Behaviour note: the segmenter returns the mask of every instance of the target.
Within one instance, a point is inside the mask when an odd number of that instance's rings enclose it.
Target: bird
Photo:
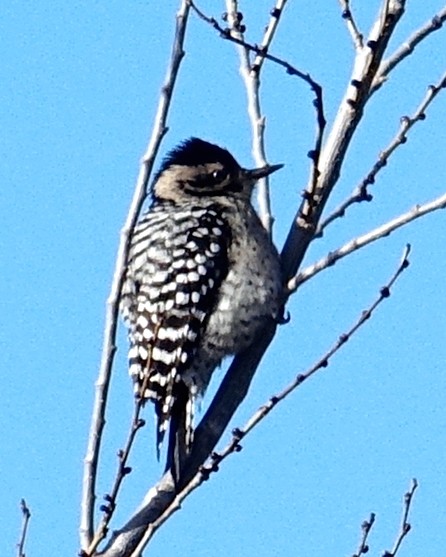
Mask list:
[[[267,321],[281,316],[282,279],[279,255],[250,201],[256,182],[281,168],[281,164],[269,165],[249,170],[242,168],[228,150],[192,136],[173,148],[163,160],[150,188],[150,204],[137,223],[132,234],[119,307],[129,335],[129,372],[134,381],[135,397],[144,404],[148,399],[154,403],[156,422],[156,444],[158,459],[166,432],[169,427],[166,470],[175,466],[177,475],[191,449],[193,441],[195,404],[203,397],[212,375],[224,357],[238,354],[249,346]]]

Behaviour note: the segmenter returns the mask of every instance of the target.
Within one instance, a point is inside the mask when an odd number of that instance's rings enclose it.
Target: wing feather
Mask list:
[[[157,416],[157,448],[161,446],[171,415],[179,382],[196,354],[207,319],[218,299],[219,288],[227,273],[229,245],[231,241],[229,227],[213,208],[192,207],[170,212],[164,207],[157,207],[145,214],[135,230],[132,240],[127,273],[122,293],[121,306],[123,317],[129,329],[130,348],[129,353],[130,373],[135,381],[135,395],[154,402]],[[193,393],[189,393],[188,408],[189,435],[191,439],[191,418],[193,411]]]

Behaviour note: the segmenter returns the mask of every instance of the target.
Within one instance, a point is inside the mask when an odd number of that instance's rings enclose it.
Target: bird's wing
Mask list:
[[[218,299],[219,287],[227,272],[230,237],[228,226],[215,210],[197,208],[192,219],[189,210],[168,215],[162,212],[148,212],[138,225],[133,236],[126,280],[123,289],[121,305],[123,316],[129,328],[130,346],[130,373],[134,379],[137,396],[154,401],[158,419],[157,434],[157,446],[159,451],[171,414],[176,395],[176,386],[180,384],[183,372],[189,365],[197,350],[206,321]],[[184,404],[192,405],[192,400],[187,400]]]

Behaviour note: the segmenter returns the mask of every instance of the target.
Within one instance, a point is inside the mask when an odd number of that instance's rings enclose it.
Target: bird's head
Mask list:
[[[242,168],[228,151],[220,147],[197,138],[190,138],[182,143],[167,154],[153,182],[152,191],[154,198],[175,201],[185,201],[195,197],[213,197],[222,196],[240,198],[249,200],[254,186],[257,181],[280,169],[284,165],[267,165],[263,167],[249,170]]]

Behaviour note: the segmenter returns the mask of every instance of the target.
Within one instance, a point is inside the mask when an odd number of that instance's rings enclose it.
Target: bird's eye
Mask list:
[[[227,170],[221,169],[217,170],[214,170],[211,175],[214,182],[216,183],[220,183],[224,181],[227,178],[228,174]]]

